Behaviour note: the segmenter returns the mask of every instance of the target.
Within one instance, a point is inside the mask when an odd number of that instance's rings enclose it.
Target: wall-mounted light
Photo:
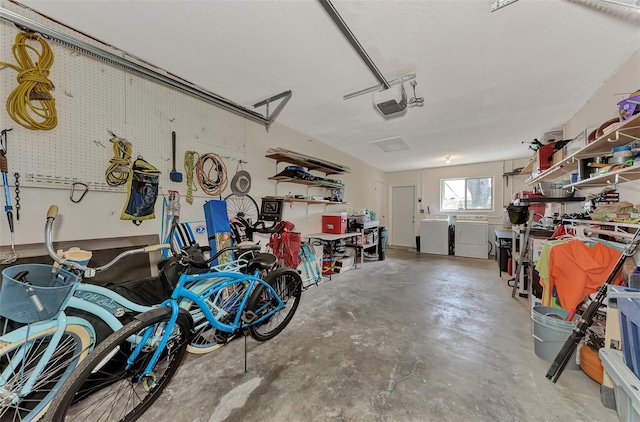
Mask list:
[[[446,164],[450,164],[450,154],[448,153],[445,158],[446,160]]]

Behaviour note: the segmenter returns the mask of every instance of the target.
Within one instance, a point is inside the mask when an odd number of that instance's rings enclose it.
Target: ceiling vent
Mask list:
[[[369,142],[369,144],[374,146],[382,150],[383,152],[387,153],[395,151],[405,150],[410,149],[410,146],[399,137],[390,138],[374,141]]]

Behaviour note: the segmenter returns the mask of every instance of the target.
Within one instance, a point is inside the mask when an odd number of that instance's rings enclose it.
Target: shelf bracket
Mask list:
[[[633,140],[640,140],[638,137],[637,137],[624,132],[630,130],[635,130],[640,129],[640,126],[635,126],[633,127],[629,127],[617,130],[615,135],[616,135],[614,139],[608,138],[607,141],[612,143],[620,140],[620,135],[629,138]]]

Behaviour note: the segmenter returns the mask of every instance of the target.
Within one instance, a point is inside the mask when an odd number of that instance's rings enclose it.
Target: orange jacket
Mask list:
[[[572,310],[588,295],[597,291],[607,278],[621,255],[619,251],[600,243],[596,243],[591,247],[577,239],[570,242],[552,247],[549,256],[549,286],[550,292],[555,287],[561,306],[566,310]],[[622,281],[620,273],[613,284],[618,284]]]

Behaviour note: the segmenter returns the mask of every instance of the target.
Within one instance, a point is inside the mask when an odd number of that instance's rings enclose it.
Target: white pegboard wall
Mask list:
[[[8,159],[12,201],[15,209],[14,172],[20,173],[21,193],[21,219],[15,222],[17,245],[42,242],[43,219],[50,204],[59,205],[62,218],[58,218],[53,240],[95,239],[159,233],[162,215],[162,197],[156,201],[156,219],[137,226],[119,219],[126,197],[124,186],[113,187],[106,185],[105,172],[114,153],[108,130],[132,142],[132,161],[139,155],[161,170],[160,193],[164,195],[168,189],[178,189],[184,196],[187,184],[170,182],[171,160],[171,131],[177,134],[176,167],[186,181],[184,166],[184,151],[191,150],[201,153],[213,152],[221,156],[227,167],[229,180],[235,171],[239,160],[246,160],[246,119],[187,94],[49,39],[55,57],[50,76],[53,83],[59,122],[55,129],[48,131],[35,131],[24,128],[10,118],[5,107],[6,96],[17,87],[15,70],[8,68],[0,69],[0,128],[14,128],[9,134]],[[0,0],[3,7],[85,42],[95,41],[9,2]],[[12,23],[0,19],[0,61],[15,63],[11,50],[18,30]],[[210,198],[198,188],[194,193],[194,206],[184,208],[185,217],[201,218],[202,203]],[[69,199],[73,182],[89,184],[89,192],[80,203],[74,204]],[[2,200],[0,212],[0,249],[9,244],[9,234]],[[75,199],[81,195],[83,187],[77,186]],[[122,55],[114,49],[101,45],[104,49]]]
[[[208,103],[164,85],[53,41],[48,40],[55,57],[50,77],[56,88],[52,93],[55,97],[59,123],[52,131],[34,131],[26,129],[11,120],[4,106],[0,112],[2,128],[14,128],[9,134],[8,157],[11,175],[18,171],[24,187],[67,188],[75,181],[87,183],[92,190],[123,191],[122,187],[113,189],[105,183],[105,171],[114,153],[107,129],[130,141],[133,147],[132,161],[141,156],[161,171],[160,186],[165,191],[175,185],[168,179],[171,168],[171,134],[174,130],[177,135],[176,169],[184,174],[184,152],[191,149],[200,153],[211,152],[221,155],[230,172],[234,171],[238,160],[246,158],[245,137],[245,123],[242,117],[234,115]],[[2,20],[0,47],[0,61],[16,62],[11,53],[15,37],[19,30],[12,24]],[[5,68],[0,71],[0,83],[4,99],[17,86],[15,70]],[[39,16],[28,16],[61,30],[61,28]],[[82,37],[65,29],[71,36]]]

